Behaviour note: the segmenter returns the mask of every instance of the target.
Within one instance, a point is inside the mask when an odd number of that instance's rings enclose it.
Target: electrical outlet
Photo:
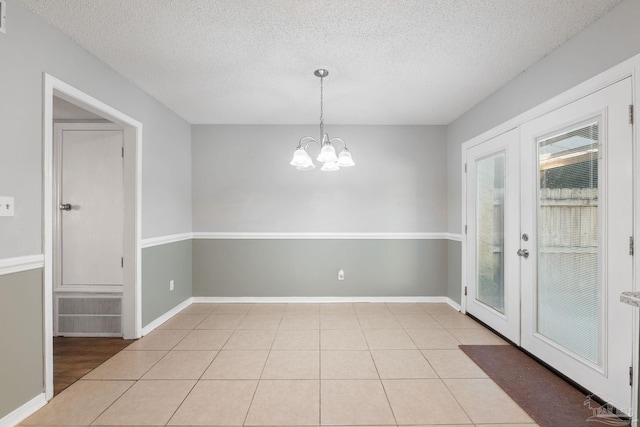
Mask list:
[[[14,197],[4,197],[0,196],[0,216],[6,216],[13,217],[14,215]]]
[[[174,280],[170,280],[169,285],[169,290],[172,291],[174,290],[175,285]]]
[[[344,281],[344,270],[342,269],[341,268],[338,272],[338,280],[342,281],[343,279]]]

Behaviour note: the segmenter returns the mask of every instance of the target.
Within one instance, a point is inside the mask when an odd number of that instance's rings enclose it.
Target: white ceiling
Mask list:
[[[325,120],[327,124],[448,124],[614,7],[620,0],[194,0],[18,0],[23,4],[192,124],[311,124],[319,122],[319,79],[312,74],[316,68],[327,68],[331,73],[325,80]]]

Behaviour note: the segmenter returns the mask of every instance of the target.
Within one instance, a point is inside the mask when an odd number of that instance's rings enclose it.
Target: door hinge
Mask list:
[[[465,236],[467,233],[467,225],[465,225],[464,230]]]
[[[629,255],[634,255],[634,240],[633,236],[630,236],[629,239]]]
[[[467,286],[465,286],[464,291],[464,295],[467,296]]]
[[[467,173],[467,163],[465,163],[464,168],[465,173]]]
[[[629,105],[629,124],[633,124],[634,122],[634,107],[633,105]]]
[[[121,268],[125,267],[124,266],[124,260],[122,256],[121,258]]]
[[[632,386],[633,386],[633,367],[629,367],[629,385]]]
[[[121,157],[124,158],[124,147],[122,147],[121,152]]]

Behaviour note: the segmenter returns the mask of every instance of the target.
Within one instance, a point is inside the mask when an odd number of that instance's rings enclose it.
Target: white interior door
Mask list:
[[[629,240],[633,233],[632,127],[628,118],[628,107],[631,103],[631,80],[626,79],[521,126],[522,156],[522,231],[530,236],[530,241],[521,243],[530,253],[529,259],[521,259],[522,277],[522,347],[586,388],[620,409],[630,412],[632,388],[629,383],[629,369],[632,364],[632,313],[619,303],[619,293],[632,288],[632,257],[629,252]]]
[[[64,129],[59,133],[58,150],[59,178],[58,199],[60,207],[58,237],[59,246],[57,291],[108,292],[122,292],[123,276],[122,260],[123,250],[124,197],[123,192],[123,130]]]
[[[520,341],[520,277],[519,262],[517,254],[520,228],[519,211],[520,194],[519,163],[519,143],[518,130],[514,129],[490,140],[467,150],[466,158],[467,254],[467,304],[466,311],[485,323],[518,345]]]

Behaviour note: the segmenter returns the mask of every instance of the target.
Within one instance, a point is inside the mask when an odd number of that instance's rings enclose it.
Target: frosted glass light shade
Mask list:
[[[304,165],[298,166],[296,168],[297,170],[306,171],[315,169],[316,166],[312,163],[314,162],[309,162],[309,163]]]
[[[331,145],[329,144],[325,144],[327,145],[323,145],[320,153],[316,159],[322,163],[332,162],[334,163],[337,161],[337,157],[335,152],[335,148]]]
[[[354,166],[355,164],[349,151],[345,149],[345,150],[341,151],[338,157],[337,161],[337,165],[340,167],[347,167]]]
[[[291,161],[290,164],[297,167],[302,166],[306,164],[311,161],[311,159],[306,151],[302,148],[297,148],[294,153]]]
[[[321,171],[336,171],[340,169],[336,162],[327,162],[325,163],[324,163],[321,169]]]

